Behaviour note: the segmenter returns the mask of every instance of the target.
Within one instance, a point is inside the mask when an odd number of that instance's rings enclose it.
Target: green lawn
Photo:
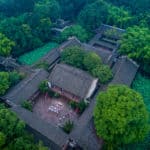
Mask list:
[[[47,44],[40,48],[38,48],[23,55],[18,58],[18,61],[23,64],[30,65],[34,64],[35,63],[39,60],[51,50],[54,48],[55,48],[59,45],[56,43],[51,42]]]
[[[142,95],[144,99],[144,101],[150,113],[150,78],[149,78],[146,76],[144,76],[139,73],[138,73],[132,85],[132,88],[142,94]]]
[[[141,74],[142,73],[138,73],[132,85],[132,88],[138,92],[142,94],[140,95],[142,95],[144,99],[144,103],[145,103],[148,110],[150,113],[150,78]],[[133,150],[131,149],[140,150],[145,150],[150,149],[150,133],[149,136],[145,139],[146,140],[142,142],[137,144],[131,144],[128,148],[128,150]]]

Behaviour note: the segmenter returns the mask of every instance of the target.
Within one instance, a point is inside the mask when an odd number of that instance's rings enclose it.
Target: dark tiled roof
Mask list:
[[[87,150],[100,150],[102,147],[103,143],[102,139],[98,139],[98,136],[97,138],[96,133],[94,129],[93,119],[91,119],[86,125],[80,133],[80,134],[77,139],[78,139],[78,143],[80,146],[81,144],[83,148]]]
[[[87,95],[92,84],[95,79],[96,78],[94,78],[84,71],[81,70],[70,66],[65,64],[57,64],[53,70],[49,78],[49,80],[51,83],[51,84],[61,88],[66,91],[70,93],[76,95],[74,96],[79,96],[81,98],[86,98]]]
[[[60,58],[60,53],[58,49],[57,48],[50,51],[50,52],[43,57],[40,61],[42,61],[47,62],[50,66],[52,64]]]
[[[112,69],[113,73],[114,73],[114,77],[111,83],[112,84],[124,84],[128,86],[130,86],[132,84],[132,80],[133,81],[139,67],[137,64],[126,56],[121,56],[123,57],[118,58],[117,62],[115,64]]]
[[[124,31],[126,30],[112,26],[104,24],[103,23],[100,27],[100,29],[99,27],[96,31],[96,33],[101,33],[102,34],[107,31],[112,30],[116,31],[117,34],[113,35],[112,37],[117,38],[115,39],[120,39],[120,35],[121,35],[126,32]],[[115,36],[116,37],[114,37],[114,36]]]
[[[21,82],[11,89],[10,90],[3,98],[4,99],[11,103],[17,104],[21,104],[24,101],[29,99],[38,89],[40,83],[48,77],[48,73],[44,70],[42,69],[38,69],[33,72],[33,73],[23,80]]]
[[[81,115],[77,121],[78,122],[74,122],[75,124],[75,126],[73,130],[70,135],[70,137],[77,141],[78,144],[82,147],[87,150],[100,150],[103,144],[102,141],[102,139],[98,139],[95,133],[93,122],[93,112],[96,102],[96,97],[99,92],[103,90],[101,89],[99,89],[96,93],[94,97],[92,99],[90,103],[89,108],[88,106],[82,115]]]
[[[85,51],[90,52],[94,52],[101,57],[103,62],[107,64],[109,58],[111,54],[111,52],[103,50],[99,48],[97,48],[91,45],[87,44],[82,44],[82,47]]]
[[[56,127],[55,127],[41,119],[35,114],[19,106],[14,106],[16,107],[12,107],[11,110],[15,112],[19,118],[23,120],[26,124],[38,132],[43,135],[50,140],[53,146],[53,149],[51,146],[50,148],[54,150],[60,150],[63,145],[67,140],[68,137],[67,134],[64,133],[60,128]]]
[[[75,37],[70,37],[68,40],[60,45],[59,50],[61,51],[69,47],[78,46],[80,47],[81,46],[81,42]]]
[[[20,66],[16,63],[16,60],[11,57],[5,57],[7,58],[0,56],[0,65],[4,66],[5,67],[10,67],[16,69]]]

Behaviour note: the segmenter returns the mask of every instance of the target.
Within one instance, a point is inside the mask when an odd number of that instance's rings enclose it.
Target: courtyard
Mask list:
[[[49,123],[50,123],[55,126],[62,126],[64,125],[66,121],[71,120],[69,121],[74,121],[78,119],[78,115],[77,114],[69,105],[69,100],[68,100],[65,98],[64,97],[56,98],[49,97],[48,95],[42,95],[44,94],[40,95],[36,98],[35,103],[33,107],[33,113],[34,113],[42,119]]]

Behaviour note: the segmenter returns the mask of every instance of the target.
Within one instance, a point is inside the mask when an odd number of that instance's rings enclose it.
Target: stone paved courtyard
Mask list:
[[[47,95],[39,95],[36,99],[36,103],[34,105],[33,109],[33,113],[35,113],[42,119],[48,122],[49,123],[53,124],[55,126],[60,126],[62,125],[68,120],[74,121],[78,119],[78,116],[74,110],[69,106],[68,101],[67,99],[61,97],[59,98],[52,98]]]

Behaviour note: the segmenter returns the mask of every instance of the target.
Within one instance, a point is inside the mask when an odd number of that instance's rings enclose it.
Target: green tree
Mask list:
[[[41,41],[44,42],[48,42],[51,38],[51,28],[52,24],[50,19],[48,18],[43,18],[45,19],[40,19],[40,21],[37,27],[36,28],[36,33],[38,37],[38,39],[39,37]]]
[[[149,11],[150,5],[150,4],[149,0],[137,0],[139,1],[135,0],[129,0],[131,1],[122,0],[107,0],[107,1],[112,3],[116,5],[117,6],[121,7],[122,6],[131,11],[133,13],[131,14],[137,15],[141,13],[143,13],[147,11]]]
[[[80,13],[78,17],[78,21],[80,25],[81,25],[90,31],[97,28],[103,23],[109,24],[114,26],[114,25],[121,28],[125,28],[133,24],[133,21],[135,21],[134,17],[131,14],[128,10],[126,10],[122,7],[116,7],[116,6],[106,2],[106,1],[101,0],[97,0],[92,3],[87,4],[84,8]]]
[[[1,131],[0,133],[0,148],[2,148],[6,142],[6,137]]]
[[[104,139],[104,140],[107,144],[109,150],[112,146],[115,150],[115,147],[126,144],[142,141],[146,137],[149,132],[149,115],[145,105],[142,97],[140,94],[124,85],[112,85],[108,87],[107,91],[103,92],[100,93],[97,97],[97,103],[94,112],[94,122],[98,136]]]
[[[0,104],[0,149],[15,150],[47,150],[47,148],[43,146],[43,145],[40,141],[37,145],[34,141],[33,136],[30,135],[25,129],[25,123],[18,118],[17,118],[16,114],[12,112],[4,106],[5,105]]]
[[[78,14],[87,3],[88,1],[92,1],[90,0],[70,0],[72,1],[68,0],[57,0],[59,3],[61,7],[61,17],[64,18],[68,20],[68,19],[71,20],[75,20],[75,19]]]
[[[0,72],[0,95],[6,94],[4,93],[9,89],[10,85],[9,78],[9,73],[5,72]]]
[[[24,101],[21,105],[22,107],[30,111],[32,111],[33,107],[33,103],[32,105],[31,101],[26,101],[28,100]]]
[[[72,36],[76,36],[81,42],[84,42],[88,40],[89,39],[89,35],[87,31],[79,25],[74,25],[68,28],[63,31],[60,37],[60,42],[64,41],[68,39],[68,37]]]
[[[24,74],[19,73],[15,71],[11,72],[9,74],[9,80],[11,84],[11,86],[13,86],[17,84],[20,80],[24,78]]]
[[[70,48],[66,48],[62,53],[61,56],[61,60],[62,62],[73,66],[79,68],[84,68],[83,61],[85,54],[84,50],[82,48],[78,47],[68,47]]]
[[[94,68],[92,69],[94,70],[91,70],[92,75],[98,78],[100,82],[100,83],[104,84],[107,83],[111,78],[112,80],[113,74],[112,76],[112,72],[109,66],[105,65],[100,65],[102,66],[98,66]]]
[[[6,37],[4,34],[0,33],[0,55],[5,56],[9,56],[13,47],[15,46],[15,43]]]
[[[16,43],[16,44],[12,50],[12,54],[15,56],[18,56],[25,52],[32,50],[42,45],[42,41],[34,34],[33,33],[32,29],[25,21],[26,16],[24,15],[17,17],[12,17],[2,20],[0,24],[0,32],[1,32],[7,36],[10,39]]]
[[[59,3],[55,0],[41,0],[35,4],[34,11],[33,13],[40,16],[40,18],[49,18],[53,21],[54,21],[60,17],[60,7]]]
[[[140,64],[142,68],[145,72],[150,73],[150,30],[148,28],[137,26],[133,26],[135,27],[129,27],[123,38],[120,43],[121,43],[121,45],[119,51],[122,54],[128,55],[128,56],[136,61]]]
[[[84,66],[87,70],[91,72],[91,70],[92,70],[97,67],[101,65],[102,65],[102,61],[100,57],[95,53],[94,52],[90,52],[86,54],[83,61],[84,65]]]
[[[78,20],[79,24],[86,28],[87,30],[91,30],[96,28],[100,26],[102,24],[100,23],[106,22],[106,19],[108,15],[107,3],[103,2],[105,1],[99,0],[97,1],[94,2],[94,3],[86,5],[82,11],[80,13],[78,17]]]
[[[45,93],[49,91],[48,82],[46,81],[42,81],[39,86],[39,89],[41,93]]]
[[[108,15],[106,23],[110,25],[114,25],[112,26],[116,25],[117,27],[124,28],[128,27],[133,24],[134,18],[129,12],[122,7],[118,7],[108,4]]]

